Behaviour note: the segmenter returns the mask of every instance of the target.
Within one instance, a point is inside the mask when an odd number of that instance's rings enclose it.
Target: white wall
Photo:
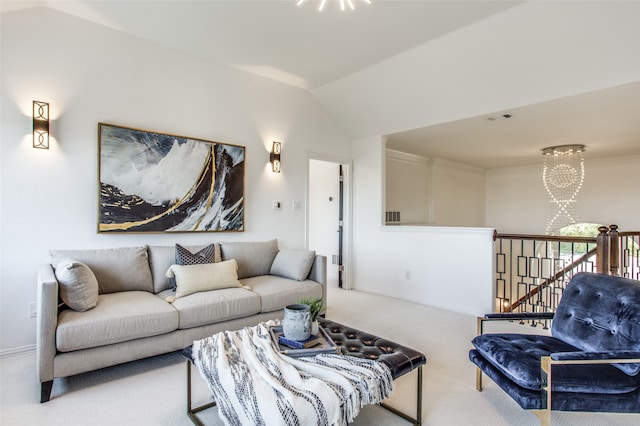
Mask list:
[[[493,309],[493,229],[481,228],[415,227],[382,226],[384,205],[383,200],[384,160],[385,156],[384,139],[379,137],[369,137],[352,143],[354,164],[354,191],[353,230],[354,252],[353,289],[385,295],[479,316]]]
[[[386,150],[385,165],[385,211],[401,211],[401,222],[392,225],[423,225],[457,227],[482,227],[485,223],[485,170],[454,162],[438,159],[431,159],[394,150]]]
[[[432,173],[431,160],[427,158],[392,150],[386,150],[385,175],[385,211],[400,211],[400,225],[429,225],[433,215],[432,208],[433,204],[431,191],[432,183]]]
[[[494,171],[486,174],[485,229],[462,229],[460,237],[452,228],[423,228],[415,230],[381,228],[383,209],[383,138],[379,136],[480,115],[634,82],[640,80],[640,57],[638,53],[640,2],[606,1],[582,2],[549,2],[529,1],[319,88],[313,92],[356,141],[353,145],[354,177],[354,288],[468,312],[481,313],[493,308],[493,300],[486,300],[493,288],[491,228],[497,227],[500,232],[543,233],[546,214],[544,190],[536,185],[540,175],[531,171]],[[586,204],[583,219],[615,223],[626,229],[640,228],[637,217],[637,166],[610,164],[611,168],[622,167],[609,178],[607,166],[588,171],[583,193],[594,193]],[[412,279],[405,279],[407,268]]]
[[[433,205],[434,225],[442,226],[483,227],[485,222],[485,171],[478,168],[439,159],[433,159]]]
[[[349,142],[320,106],[307,92],[219,65],[205,63],[193,57],[47,9],[38,8],[1,14],[1,87],[0,256],[1,352],[6,353],[27,349],[35,343],[35,320],[27,316],[28,303],[36,300],[36,265],[49,260],[47,250],[57,248],[87,248],[234,240],[258,240],[278,238],[282,248],[302,248],[305,242],[305,210],[271,210],[272,200],[282,200],[285,206],[305,199],[306,156],[309,151],[349,157]],[[245,233],[157,234],[97,234],[97,125],[99,121],[246,146],[245,187]],[[53,121],[51,125],[52,145],[50,150],[31,149],[31,100],[50,101]],[[268,163],[268,151],[274,139],[283,142],[282,173],[273,174]]]
[[[584,222],[618,225],[621,231],[640,231],[640,200],[637,180],[640,175],[640,156],[618,158],[589,160],[588,147],[585,156],[585,181],[577,198],[577,204],[580,220]],[[486,206],[486,226],[497,228],[499,233],[520,233],[541,234],[545,233],[548,200],[542,181],[542,157],[540,166],[515,167],[491,170],[487,172]]]

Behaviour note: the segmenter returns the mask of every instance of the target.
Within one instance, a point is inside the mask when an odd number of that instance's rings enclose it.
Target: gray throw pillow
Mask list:
[[[215,263],[215,243],[207,246],[195,253],[176,243],[175,248],[175,264],[180,265],[190,265],[211,263]]]
[[[279,251],[274,260],[270,270],[270,274],[299,281],[303,281],[307,278],[315,260],[315,251],[305,250],[288,250],[284,249]]]
[[[271,266],[278,251],[277,240],[273,240],[261,242],[232,242],[220,243],[222,260],[226,260],[235,259],[238,265],[238,278],[240,279],[264,275],[269,275]]]
[[[97,279],[89,267],[83,263],[71,259],[65,258],[60,261],[55,269],[55,275],[59,285],[59,293],[62,300],[68,307],[76,311],[83,312],[93,308],[97,305],[99,288]]]

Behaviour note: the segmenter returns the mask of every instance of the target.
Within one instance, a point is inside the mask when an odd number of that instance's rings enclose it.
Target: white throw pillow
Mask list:
[[[284,249],[279,251],[275,258],[271,267],[270,274],[287,278],[299,281],[304,281],[308,276],[315,260],[315,251],[305,250],[288,250]]]
[[[99,288],[97,279],[91,269],[84,263],[67,258],[63,258],[57,265],[55,271],[55,275],[59,285],[60,299],[70,308],[76,311],[82,312],[93,308],[97,305]]]
[[[176,293],[175,298],[183,297],[193,293],[233,287],[243,287],[238,279],[237,266],[237,262],[233,259],[217,263],[189,265],[171,265],[165,274],[169,278],[175,277],[176,285]]]

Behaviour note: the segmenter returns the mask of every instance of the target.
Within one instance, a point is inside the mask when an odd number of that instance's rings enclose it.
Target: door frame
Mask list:
[[[349,158],[335,156],[319,153],[308,153],[305,166],[306,167],[305,180],[305,218],[305,235],[304,240],[306,249],[312,249],[309,245],[309,232],[310,224],[308,207],[310,202],[310,160],[316,160],[338,164],[343,166],[343,173],[344,175],[343,184],[343,254],[342,289],[352,289],[352,210],[353,212],[352,203],[352,177],[353,161]],[[327,262],[332,261],[328,257]],[[336,179],[340,178],[337,175]]]

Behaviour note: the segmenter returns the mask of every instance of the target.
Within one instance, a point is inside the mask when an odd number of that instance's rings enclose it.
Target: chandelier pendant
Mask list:
[[[582,154],[585,150],[585,145],[563,145],[543,149],[544,161],[542,181],[549,196],[549,212],[547,217],[546,230],[546,235],[553,235],[555,231],[579,221],[576,204],[578,194],[584,181],[585,175],[584,159]]]

